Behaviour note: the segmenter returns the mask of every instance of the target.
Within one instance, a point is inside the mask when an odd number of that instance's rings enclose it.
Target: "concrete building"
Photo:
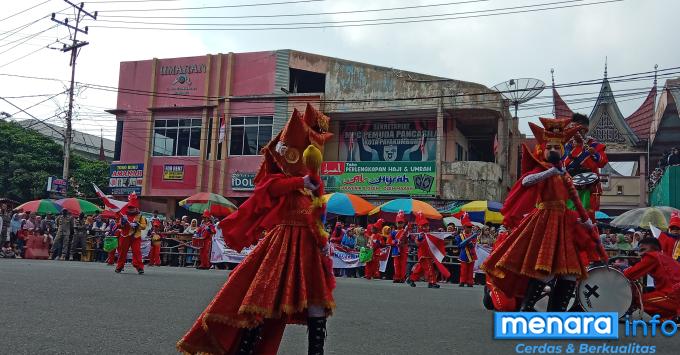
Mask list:
[[[117,107],[109,112],[117,115],[117,139],[110,186],[113,194],[141,193],[146,207],[174,213],[177,200],[199,191],[213,191],[241,203],[253,190],[252,180],[260,165],[259,149],[279,131],[295,107],[302,110],[308,102],[331,117],[334,139],[326,145],[323,172],[328,191],[344,191],[360,194],[377,203],[399,196],[414,196],[441,206],[451,201],[482,199],[501,200],[516,178],[520,135],[517,124],[499,93],[479,84],[415,73],[291,50],[220,54],[183,58],[155,59],[121,63]]]
[[[95,160],[100,158],[100,151],[103,147],[103,151],[105,160],[111,162],[114,157],[114,150],[115,142],[112,140],[93,135],[75,130],[73,130],[72,150],[74,153],[87,158]],[[63,127],[48,123],[35,119],[20,120],[16,122],[25,128],[34,130],[45,136],[50,138],[58,144],[63,146],[64,142]]]

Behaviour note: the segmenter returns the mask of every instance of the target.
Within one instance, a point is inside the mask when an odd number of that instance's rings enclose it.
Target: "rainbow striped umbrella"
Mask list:
[[[502,205],[500,202],[492,201],[476,200],[478,201],[472,201],[457,208],[452,212],[457,213],[461,211],[467,212],[471,220],[476,222],[483,223],[491,222],[497,224],[502,224],[503,220],[503,216],[500,212]]]
[[[368,213],[371,215],[381,212],[390,213],[397,213],[403,210],[405,214],[412,214],[415,212],[422,212],[425,217],[429,219],[442,219],[442,215],[433,207],[427,203],[422,201],[410,198],[405,198],[401,199],[396,199],[388,202],[377,207]]]
[[[192,212],[201,213],[208,209],[213,216],[224,217],[236,210],[237,208],[233,203],[221,195],[206,192],[202,192],[193,195],[179,202],[179,206],[180,206]]]
[[[89,214],[93,214],[96,212],[100,212],[101,210],[98,206],[88,201],[76,198],[66,198],[55,201],[55,203],[75,215],[79,215],[80,213]]]
[[[38,200],[29,201],[16,207],[15,210],[24,212],[35,213],[40,215],[44,215],[49,213],[54,214],[58,214],[62,210],[61,206],[57,205],[54,200],[48,199],[42,199]]]
[[[342,193],[330,193],[323,196],[323,199],[326,204],[326,208],[327,212],[337,215],[350,216],[357,216],[366,215],[376,207],[362,198],[352,194]]]

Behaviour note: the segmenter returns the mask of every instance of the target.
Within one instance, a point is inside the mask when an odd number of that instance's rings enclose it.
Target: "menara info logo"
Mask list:
[[[596,339],[600,340],[611,339],[618,339],[618,314],[614,312],[588,313],[568,313],[546,312],[529,313],[511,312],[495,312],[494,317],[494,339],[501,339]]]

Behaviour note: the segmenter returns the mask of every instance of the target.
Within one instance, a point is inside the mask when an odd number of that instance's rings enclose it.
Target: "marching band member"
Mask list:
[[[406,227],[406,217],[404,211],[398,211],[396,218],[396,230],[394,230],[390,233],[389,244],[391,247],[391,253],[394,265],[393,283],[404,283],[406,279],[407,260],[408,256],[409,247],[408,245],[409,233]]]
[[[639,253],[642,259],[638,263],[624,270],[624,274],[630,281],[635,281],[648,274],[654,278],[655,290],[651,292],[643,294],[642,303],[644,311],[650,315],[659,314],[662,320],[674,319],[680,315],[680,263],[676,262],[668,255],[661,252],[661,246],[658,240],[652,237],[643,238],[639,243]]]
[[[372,249],[373,253],[370,261],[366,262],[365,267],[365,273],[364,277],[367,279],[380,278],[379,265],[382,247],[384,246],[384,239],[380,232],[384,222],[381,218],[376,223],[368,225],[366,231],[367,237],[367,248]]]
[[[522,168],[523,174],[511,191],[503,207],[504,223],[512,229],[505,242],[501,243],[489,256],[482,266],[493,286],[498,288],[508,297],[523,297],[521,311],[534,311],[534,305],[540,298],[546,282],[558,278],[549,300],[548,311],[565,311],[573,293],[576,281],[587,277],[590,251],[597,252],[603,259],[605,254],[593,229],[594,225],[582,205],[569,175],[562,167],[563,145],[575,132],[575,128],[566,129],[569,119],[552,119],[540,118],[545,129],[529,123],[538,143],[535,156],[523,145]],[[566,209],[569,198],[573,200],[577,211]]]
[[[474,269],[474,265],[477,258],[475,247],[476,245],[478,234],[473,232],[472,229],[473,225],[467,212],[461,216],[461,222],[464,228],[463,232],[455,237],[455,242],[459,249],[460,272],[459,275],[459,287],[473,287],[474,283],[474,277],[473,273]]]
[[[326,318],[332,314],[335,304],[332,292],[336,285],[329,256],[328,236],[320,222],[325,208],[322,201],[323,185],[315,165],[322,160],[319,150],[330,137],[328,133],[329,118],[308,105],[304,117],[295,109],[285,127],[261,150],[264,160],[255,179],[256,190],[241,207],[218,224],[227,246],[238,251],[257,243],[253,250],[229,276],[227,282],[196,321],[191,329],[177,344],[179,350],[187,353],[232,354],[276,354],[286,324],[306,324],[308,328],[308,354],[323,354],[326,329]],[[261,240],[263,230],[268,231]]]
[[[588,185],[576,187],[582,204],[592,220],[595,220],[595,212],[599,210],[602,190],[599,180],[600,169],[604,167],[608,162],[608,158],[606,152],[606,146],[588,135],[589,125],[589,121],[588,117],[582,114],[574,113],[568,126],[573,127],[578,127],[578,131],[565,146],[565,151],[562,158],[564,166],[569,174],[573,177],[579,174],[588,172],[594,173],[599,179]],[[568,202],[568,207],[572,208],[572,203]]]
[[[119,239],[121,235],[121,230],[120,232],[119,223],[113,218],[109,220],[109,224],[106,228],[106,235],[109,237],[114,237]],[[117,251],[120,247],[120,241],[118,247],[108,252],[106,262],[108,265],[112,265],[116,262],[115,257]]]
[[[133,192],[128,197],[128,203],[125,208],[125,213],[121,218],[120,226],[119,227],[121,235],[119,238],[119,256],[115,272],[120,273],[123,269],[126,262],[128,250],[132,248],[132,263],[140,275],[144,273],[144,265],[142,260],[141,245],[141,241],[142,231],[146,229],[147,225],[147,219],[140,214],[138,196]]]
[[[210,212],[206,209],[203,213],[202,217],[203,219],[194,237],[202,241],[202,246],[200,250],[199,257],[200,263],[197,269],[202,269],[206,270],[211,268],[211,259],[212,237],[216,232],[215,225],[212,224]]]
[[[428,283],[428,288],[441,288],[438,284],[437,274],[435,271],[435,267],[441,272],[444,279],[448,279],[450,275],[449,271],[442,265],[439,257],[445,256],[445,244],[443,240],[433,236],[430,233],[429,222],[420,211],[416,217],[416,223],[419,228],[419,234],[416,239],[418,250],[418,262],[414,267],[410,276],[407,282],[411,287],[416,287],[416,282],[424,275]],[[439,255],[434,255],[430,246],[430,242],[435,247]]]
[[[149,232],[151,235],[151,249],[150,249],[148,266],[161,266],[161,260],[160,256],[161,246],[161,237],[160,233],[164,231],[163,230],[162,222],[159,218],[155,217],[151,219],[152,228]]]
[[[661,232],[659,236],[659,240],[661,247],[662,252],[672,258],[673,260],[680,261],[680,214],[677,212],[673,212],[669,223],[668,232]]]

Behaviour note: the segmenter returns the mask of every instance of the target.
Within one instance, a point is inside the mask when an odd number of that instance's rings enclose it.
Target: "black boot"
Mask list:
[[[308,320],[308,355],[324,355],[324,345],[326,334],[326,317],[309,317]]]
[[[428,283],[428,288],[440,288],[440,285],[436,283]]]
[[[255,353],[255,348],[260,338],[261,325],[256,327],[244,329],[241,337],[238,349],[236,353],[238,355],[251,355]]]
[[[534,307],[537,301],[541,298],[543,290],[546,284],[540,280],[534,279],[530,279],[528,283],[527,289],[520,309],[521,312],[536,312],[536,309]]]
[[[407,282],[409,286],[413,287],[417,287],[416,286],[415,282],[410,279],[409,279],[405,282]]]
[[[576,283],[577,282],[563,279],[557,279],[555,285],[554,289],[550,295],[548,304],[547,309],[548,312],[564,312],[568,309],[569,302],[573,295],[575,288]]]

